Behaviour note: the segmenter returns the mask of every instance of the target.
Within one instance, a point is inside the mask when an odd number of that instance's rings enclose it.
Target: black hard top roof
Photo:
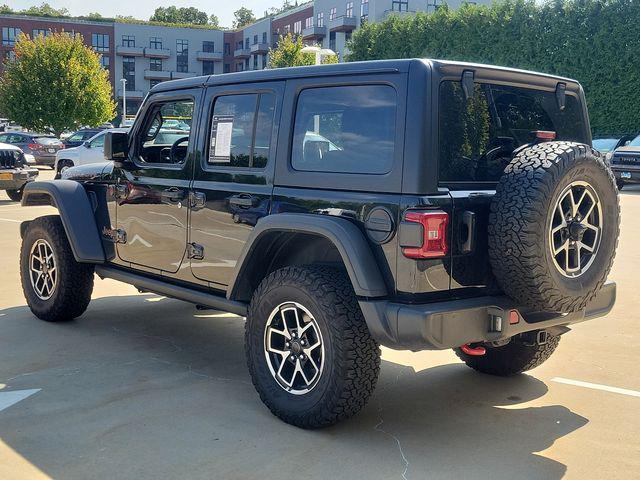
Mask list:
[[[490,70],[503,73],[512,73],[521,76],[528,76],[566,82],[577,83],[577,81],[562,77],[536,72],[498,66],[443,60],[421,59],[396,59],[394,60],[378,60],[358,62],[351,62],[325,65],[256,70],[187,78],[162,82],[152,88],[150,92],[156,92],[213,85],[235,84],[303,78],[318,76],[367,74],[368,73],[406,73],[412,64],[430,67],[435,70],[445,70],[453,68],[479,69]]]

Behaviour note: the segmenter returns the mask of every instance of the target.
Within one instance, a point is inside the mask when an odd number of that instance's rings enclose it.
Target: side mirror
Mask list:
[[[91,148],[90,142],[87,140],[83,142],[83,146],[87,148]]]
[[[126,163],[128,163],[128,143],[129,141],[128,134],[124,132],[108,132],[105,134],[104,147],[104,156],[106,160],[113,161],[115,165],[121,167]]]

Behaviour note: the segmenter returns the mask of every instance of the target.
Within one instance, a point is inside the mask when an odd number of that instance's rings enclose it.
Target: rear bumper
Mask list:
[[[55,154],[46,155],[42,155],[34,154],[35,161],[36,165],[53,166],[55,163],[56,158]]]
[[[6,170],[0,169],[0,190],[19,190],[25,184],[34,180],[38,175],[38,170],[34,168],[23,168],[21,169],[14,169]]]
[[[402,350],[436,350],[453,348],[467,343],[500,341],[525,332],[563,326],[606,315],[614,306],[616,295],[616,284],[608,281],[595,298],[587,306],[585,310],[569,314],[547,313],[518,313],[518,323],[509,323],[510,311],[519,309],[514,301],[505,296],[491,297],[481,297],[418,305],[398,304],[385,301],[359,301],[360,305],[370,331],[379,343],[390,348]]]

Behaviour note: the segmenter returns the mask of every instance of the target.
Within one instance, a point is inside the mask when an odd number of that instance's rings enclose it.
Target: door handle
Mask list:
[[[474,212],[468,211],[464,211],[462,214],[461,223],[466,231],[466,237],[463,242],[460,243],[460,249],[461,253],[466,254],[473,252],[475,248],[475,238],[476,220],[476,216]],[[459,232],[459,234],[463,234],[465,232]]]
[[[185,191],[176,187],[172,187],[162,191],[161,194],[161,199],[163,203],[176,203],[182,201],[185,197]]]
[[[249,195],[235,195],[229,198],[229,202],[230,204],[242,207],[256,207],[260,202],[259,198]]]

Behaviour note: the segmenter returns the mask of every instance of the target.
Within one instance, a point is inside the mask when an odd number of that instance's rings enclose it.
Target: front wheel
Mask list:
[[[263,280],[252,297],[245,329],[245,343],[248,367],[255,387],[261,399],[274,414],[287,423],[304,428],[317,428],[331,425],[354,415],[364,407],[376,385],[380,366],[380,351],[378,345],[370,335],[348,278],[341,272],[332,268],[311,266],[307,267],[288,267],[275,271]]]
[[[73,256],[60,216],[52,215],[37,218],[29,223],[24,233],[20,256],[20,267],[22,287],[28,305],[35,316],[45,321],[56,322],[70,320],[79,316],[84,312],[89,304],[93,287],[94,273],[93,265],[78,263]]]
[[[23,188],[25,187],[23,187],[19,189],[12,189],[6,190],[6,193],[10,200],[17,202],[20,202],[22,198],[23,194]]]
[[[479,356],[466,354],[461,348],[455,348],[454,352],[469,367],[483,373],[498,376],[512,376],[532,369],[540,365],[548,359],[558,346],[561,337],[541,332],[534,332],[530,334],[522,335],[512,338],[510,342],[502,346],[486,346],[486,354]],[[544,342],[539,341],[540,337],[544,337]]]

